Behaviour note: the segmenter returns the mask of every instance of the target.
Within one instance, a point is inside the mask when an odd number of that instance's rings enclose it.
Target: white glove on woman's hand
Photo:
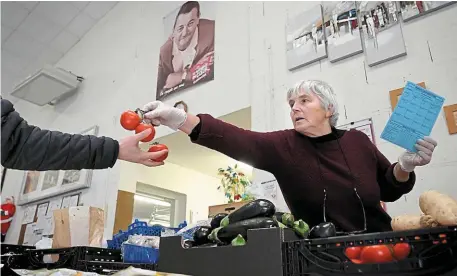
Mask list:
[[[424,139],[419,139],[415,146],[418,151],[417,153],[406,151],[400,156],[398,161],[401,169],[407,172],[412,172],[416,166],[422,166],[430,163],[432,156],[434,150],[437,145],[436,141],[430,137],[424,137]]]
[[[185,122],[187,118],[187,114],[184,110],[166,105],[159,101],[155,101],[149,103],[144,106],[142,110],[145,111],[144,118],[145,121],[152,124],[156,126],[163,125],[167,126],[175,130],[179,129]]]

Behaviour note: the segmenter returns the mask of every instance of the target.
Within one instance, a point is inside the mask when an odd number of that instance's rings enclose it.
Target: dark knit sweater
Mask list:
[[[396,181],[393,172],[394,165],[381,153],[364,133],[355,130],[345,131],[333,129],[332,133],[314,139],[303,135],[294,130],[288,130],[262,133],[241,129],[205,114],[199,114],[200,123],[189,136],[193,142],[217,151],[259,169],[270,172],[276,177],[285,200],[292,214],[298,219],[302,219],[312,227],[323,222],[323,211],[324,187],[327,191],[327,220],[333,222],[340,231],[352,231],[363,230],[363,215],[360,203],[356,196],[353,188],[356,187],[365,207],[368,232],[391,231],[391,217],[381,208],[380,201],[391,202],[398,200],[401,196],[412,190],[415,182],[415,174],[411,173],[408,181],[403,183]]]

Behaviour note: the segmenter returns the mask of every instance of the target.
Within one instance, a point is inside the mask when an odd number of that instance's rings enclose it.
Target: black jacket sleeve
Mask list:
[[[35,126],[30,125],[15,111],[12,102],[1,98],[1,163],[4,167],[13,169],[42,171],[47,170],[69,170],[92,169],[102,169],[113,167],[117,159],[119,151],[119,145],[117,141],[106,137],[98,137],[90,135],[68,134],[55,131],[43,130]]]

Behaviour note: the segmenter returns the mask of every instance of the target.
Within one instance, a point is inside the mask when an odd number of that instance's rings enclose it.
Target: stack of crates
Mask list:
[[[120,249],[123,243],[128,240],[129,236],[133,235],[154,236],[162,236],[162,233],[171,232],[175,233],[188,225],[185,221],[181,224],[180,224],[178,228],[173,228],[165,227],[160,225],[148,226],[146,222],[136,220],[128,226],[128,228],[126,232],[120,230],[117,234],[113,235],[113,239],[107,241],[108,247],[110,249]],[[186,232],[182,234],[184,238],[187,239],[191,238],[191,234]]]

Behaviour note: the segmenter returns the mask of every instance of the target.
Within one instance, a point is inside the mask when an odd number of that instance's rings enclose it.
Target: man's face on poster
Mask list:
[[[173,42],[178,46],[176,47],[181,51],[185,50],[189,46],[191,41],[199,22],[199,20],[197,8],[193,8],[189,13],[185,14],[181,14],[177,17],[175,26],[173,34]]]

